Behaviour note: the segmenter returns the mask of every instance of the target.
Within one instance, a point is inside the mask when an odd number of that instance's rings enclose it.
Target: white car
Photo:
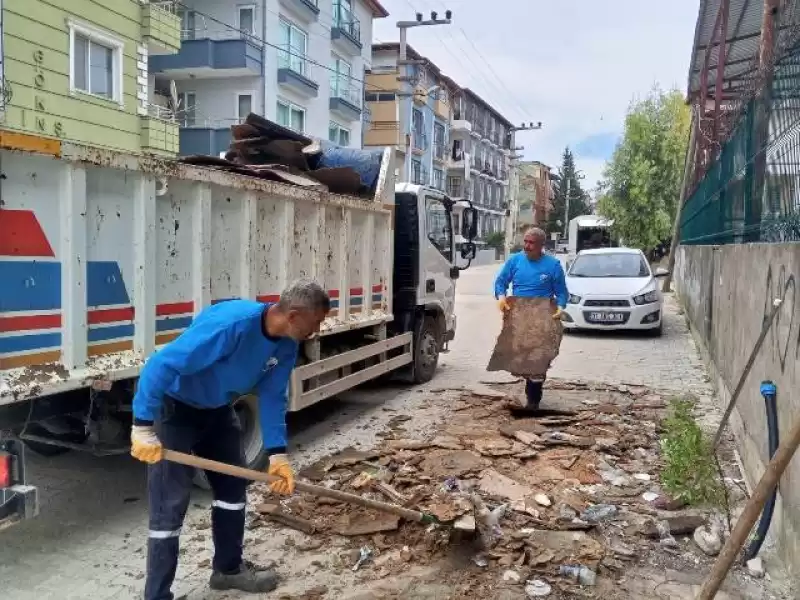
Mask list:
[[[627,248],[605,248],[581,251],[569,264],[566,274],[566,281],[569,297],[563,320],[566,329],[622,330],[648,330],[659,336],[662,330],[662,314],[663,298],[657,278],[667,275],[667,270],[658,269],[656,275],[652,271],[645,256],[641,250]]]

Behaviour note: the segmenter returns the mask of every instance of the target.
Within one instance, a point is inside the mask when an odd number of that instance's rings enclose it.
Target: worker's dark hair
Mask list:
[[[301,278],[290,284],[283,292],[278,303],[279,309],[285,312],[292,310],[308,310],[313,312],[322,311],[326,313],[330,310],[330,299],[326,291],[314,280],[307,278]]]

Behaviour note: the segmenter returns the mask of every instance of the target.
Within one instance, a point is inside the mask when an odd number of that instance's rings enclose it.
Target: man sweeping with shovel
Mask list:
[[[274,493],[291,494],[294,490],[294,474],[286,456],[286,395],[290,375],[296,363],[299,343],[318,331],[331,306],[327,293],[314,281],[300,279],[283,292],[278,303],[267,304],[246,300],[230,300],[211,306],[198,314],[188,329],[149,359],[142,371],[133,403],[132,456],[151,465],[148,473],[149,531],[145,600],[173,600],[172,587],[179,555],[179,536],[189,501],[194,469],[162,459],[166,448],[237,466],[244,466],[240,426],[231,402],[255,389],[259,398],[259,417],[264,447],[270,455],[268,473],[281,479],[269,485]],[[206,471],[213,492],[212,531],[215,549],[210,587],[217,590],[233,589],[253,593],[264,593],[277,588],[278,578],[272,571],[259,571],[242,560],[247,483],[244,479]]]
[[[568,300],[564,271],[558,259],[544,253],[546,233],[538,228],[529,228],[523,236],[523,252],[510,255],[495,281],[495,295],[500,309],[504,314],[504,326],[487,370],[504,370],[526,378],[526,406],[511,408],[512,415],[520,417],[529,416],[538,412],[543,392],[543,385],[550,363],[557,355],[562,333],[560,321],[562,312]],[[509,286],[513,288],[513,298],[507,298]]]

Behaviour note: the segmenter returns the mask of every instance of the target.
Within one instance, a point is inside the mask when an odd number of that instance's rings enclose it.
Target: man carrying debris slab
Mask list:
[[[286,455],[286,401],[289,378],[297,360],[298,343],[317,332],[331,305],[327,293],[314,281],[300,279],[283,292],[278,302],[265,304],[247,300],[229,300],[204,309],[179,337],[153,355],[143,368],[133,402],[132,456],[148,464],[149,532],[145,600],[173,600],[171,590],[179,555],[179,536],[191,493],[193,468],[163,460],[163,447],[234,465],[244,466],[240,424],[231,403],[237,398],[256,389],[259,397],[259,416],[264,446],[270,456],[268,473],[282,479],[269,485],[273,492],[288,495],[294,491],[294,474]],[[264,593],[277,588],[278,578],[274,572],[257,570],[242,559],[246,500],[246,480],[209,471],[205,472],[213,492],[212,532],[215,549],[210,585],[212,589]]]
[[[523,236],[523,252],[510,255],[495,281],[495,296],[504,315],[503,327],[487,370],[504,370],[526,379],[526,407],[511,408],[514,416],[527,416],[538,410],[542,397],[543,384],[551,362],[557,355],[562,333],[560,318],[568,300],[564,271],[558,259],[544,253],[546,233],[538,228],[529,228]],[[513,297],[507,297],[509,286],[513,287]]]

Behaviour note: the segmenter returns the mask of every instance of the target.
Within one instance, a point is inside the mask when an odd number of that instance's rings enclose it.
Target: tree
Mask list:
[[[568,221],[578,216],[590,213],[589,196],[581,187],[572,151],[567,147],[563,153],[562,164],[557,174],[558,179],[554,182],[555,196],[553,207],[548,216],[546,227],[547,233],[556,232],[563,232],[565,227],[564,220],[566,205],[567,184],[569,180],[569,206]]]
[[[604,171],[604,180],[599,190],[598,212],[604,216],[614,220],[613,228],[617,237],[627,245],[649,251],[670,237],[681,186],[686,145],[690,124],[690,112],[681,93],[675,90],[666,93],[655,87],[646,99],[632,104],[625,119],[624,133]]]
[[[485,237],[485,242],[486,246],[492,248],[496,249],[500,249],[504,248],[505,242],[505,234],[502,232],[492,232]]]

